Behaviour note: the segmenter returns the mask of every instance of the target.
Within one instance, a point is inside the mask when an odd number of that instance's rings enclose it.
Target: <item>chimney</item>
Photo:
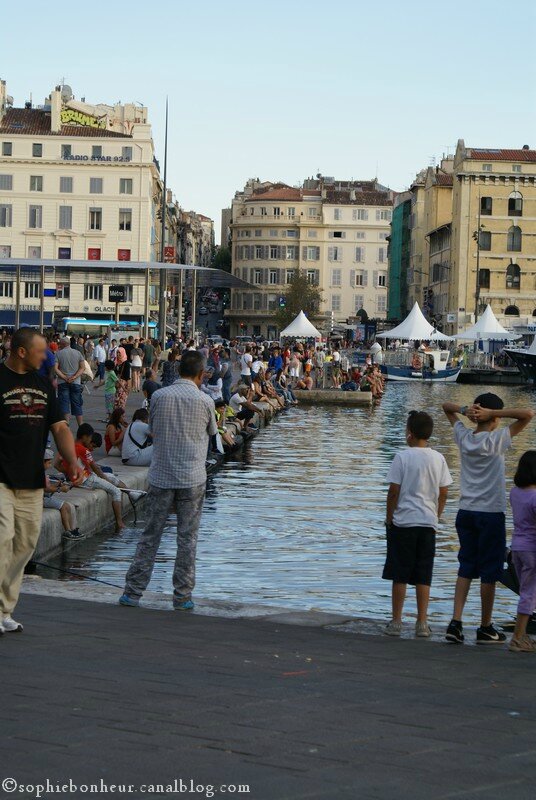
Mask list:
[[[50,97],[51,113],[51,133],[59,133],[61,129],[61,121],[62,99],[60,87],[56,87],[51,93]]]
[[[0,123],[6,113],[7,107],[7,92],[6,81],[0,79]]]

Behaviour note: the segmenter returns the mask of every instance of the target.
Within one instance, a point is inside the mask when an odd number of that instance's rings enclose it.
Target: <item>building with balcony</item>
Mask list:
[[[274,315],[297,267],[305,272],[309,281],[322,289],[322,302],[316,322],[327,331],[332,315],[335,323],[354,317],[364,309],[371,318],[385,319],[387,307],[387,243],[395,193],[375,181],[341,181],[318,175],[297,187],[251,179],[233,199],[230,225],[233,274],[254,285],[254,289],[233,290],[230,309],[225,313],[230,319],[231,335],[247,333],[273,339],[278,335]]]

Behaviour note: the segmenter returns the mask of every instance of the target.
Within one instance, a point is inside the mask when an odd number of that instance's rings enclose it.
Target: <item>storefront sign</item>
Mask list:
[[[77,155],[62,155],[63,160],[71,161],[98,162],[126,162],[130,163],[132,159],[128,157],[118,156],[99,156]]]
[[[61,112],[61,123],[67,125],[72,124],[87,127],[106,129],[106,120],[97,118],[76,110],[65,108]]]
[[[110,312],[115,312],[115,305],[113,306],[103,307],[99,306],[95,306],[93,310],[95,312],[105,313]]]
[[[125,302],[126,294],[126,287],[123,285],[109,285],[109,302],[121,303]]]
[[[165,246],[164,249],[164,262],[169,263],[173,263],[175,260],[175,247],[171,246]]]

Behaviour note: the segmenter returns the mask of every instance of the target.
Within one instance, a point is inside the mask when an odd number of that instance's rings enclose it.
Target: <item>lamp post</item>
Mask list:
[[[166,223],[167,201],[166,195],[167,189],[167,154],[168,132],[168,100],[166,97],[165,130],[164,169],[162,199],[161,207],[162,219],[162,225],[160,255],[160,260],[163,264],[165,260],[165,243]],[[160,270],[159,293],[159,337],[163,347],[165,349],[167,325],[167,271],[164,267]]]
[[[477,248],[476,277],[475,300],[475,308],[474,319],[476,325],[480,298],[480,259],[481,237],[480,235],[484,227],[481,223],[481,195],[479,194],[477,225],[477,230],[473,232],[473,239],[475,240]]]

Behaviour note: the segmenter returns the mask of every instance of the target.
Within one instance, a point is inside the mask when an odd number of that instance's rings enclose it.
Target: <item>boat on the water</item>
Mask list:
[[[391,330],[378,334],[377,338],[389,339],[407,344],[381,353],[381,363],[375,358],[387,380],[400,381],[441,382],[456,382],[462,366],[453,366],[449,349],[441,349],[437,343],[453,341],[452,337],[447,336],[436,329],[424,316],[416,301],[411,311],[401,324]],[[418,342],[429,343],[421,345],[418,350],[410,344]]]
[[[527,382],[536,384],[536,335],[533,341],[529,348],[523,348],[505,347],[504,351],[517,367],[525,380]]]

